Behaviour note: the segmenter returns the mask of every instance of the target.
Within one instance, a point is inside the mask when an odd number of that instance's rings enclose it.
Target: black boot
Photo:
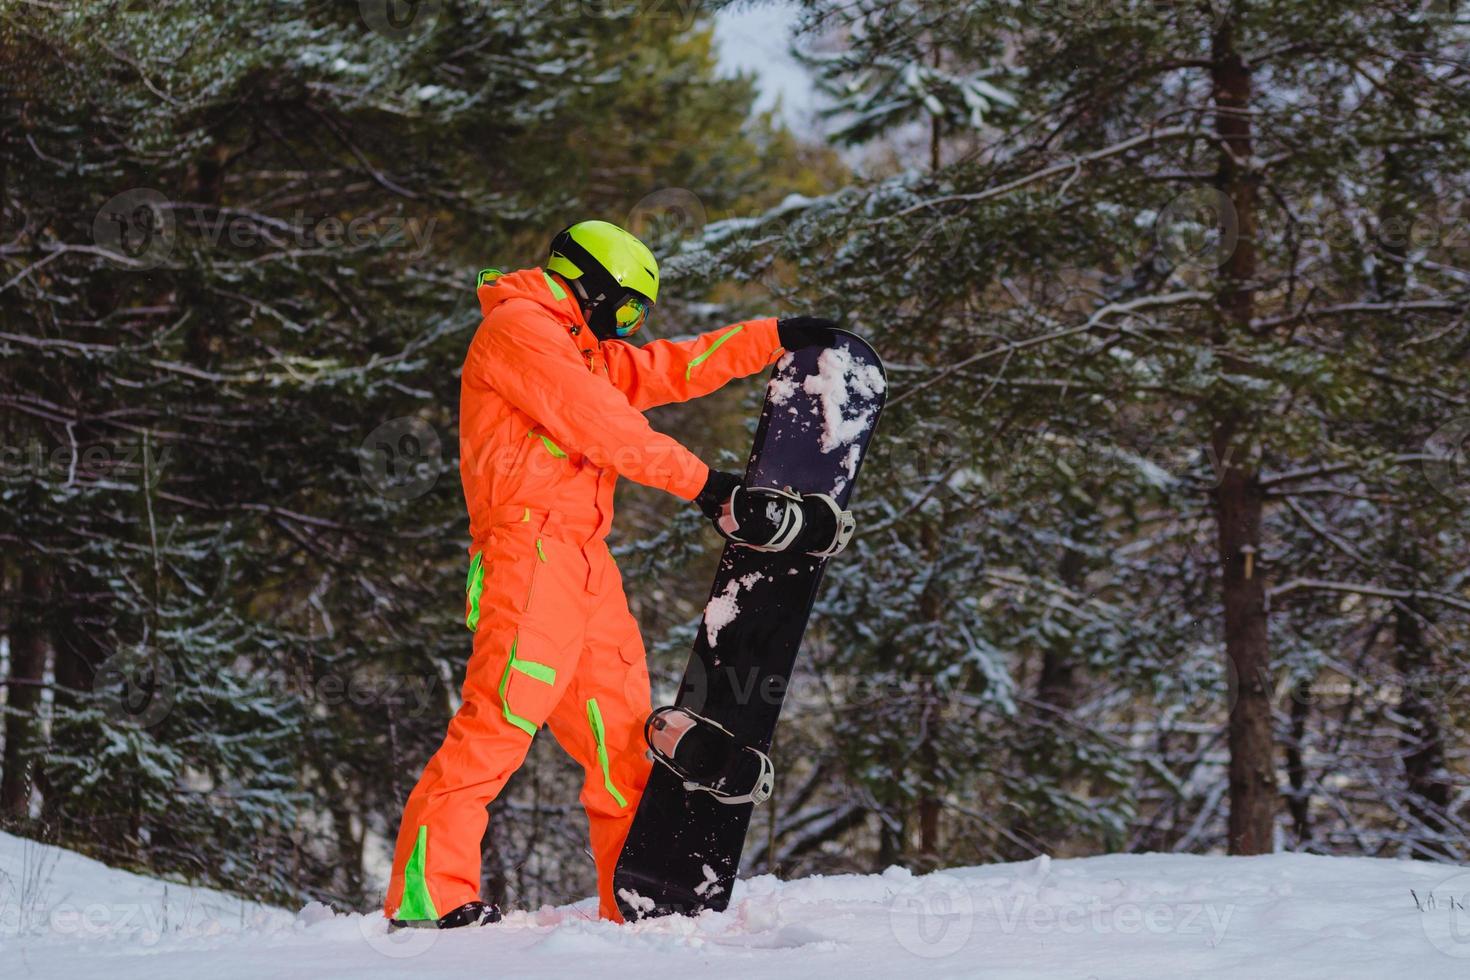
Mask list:
[[[469,926],[482,926],[501,921],[501,912],[495,905],[479,901],[472,901],[453,910],[437,919],[407,920],[390,919],[390,928],[432,928],[445,929]]]

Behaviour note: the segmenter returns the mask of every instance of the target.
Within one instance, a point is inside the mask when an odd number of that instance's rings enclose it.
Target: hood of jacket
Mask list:
[[[578,302],[552,275],[538,267],[504,274],[477,287],[477,295],[483,316],[488,316],[494,308],[504,303],[515,301],[528,301],[543,308],[566,326],[569,333],[583,350],[594,350],[599,344],[587,325]]]

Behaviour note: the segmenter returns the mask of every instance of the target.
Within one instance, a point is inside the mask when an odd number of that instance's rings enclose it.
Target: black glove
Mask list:
[[[831,347],[836,345],[838,324],[832,320],[818,317],[796,316],[778,319],[777,324],[779,343],[789,351],[809,347]]]
[[[731,499],[733,494],[741,485],[741,478],[733,474],[716,470],[711,468],[705,483],[693,501],[710,521],[715,521],[719,519],[723,505]]]

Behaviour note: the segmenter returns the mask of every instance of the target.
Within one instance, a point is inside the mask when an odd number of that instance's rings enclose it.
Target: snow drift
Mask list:
[[[844,976],[848,978],[957,977],[1174,978],[1185,975],[1318,978],[1467,975],[1470,965],[1470,868],[1401,861],[1285,855],[1250,858],[1132,855],[1000,865],[917,876],[896,867],[880,875],[815,878],[784,882],[768,876],[739,882],[729,911],[625,926],[596,921],[594,901],[513,914],[496,927],[473,931],[388,933],[382,918],[311,905],[295,913],[113,869],[71,853],[0,834],[0,957],[6,977],[208,978],[437,977],[497,976],[544,977],[634,976],[719,978]]]

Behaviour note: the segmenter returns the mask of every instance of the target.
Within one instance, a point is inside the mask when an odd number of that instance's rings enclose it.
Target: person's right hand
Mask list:
[[[711,522],[718,522],[724,505],[732,500],[733,493],[741,487],[741,478],[731,473],[719,471],[711,468],[705,483],[693,501]]]
[[[729,541],[760,551],[799,552],[826,558],[843,551],[854,531],[855,524],[850,512],[842,510],[833,498],[825,494],[798,495],[790,491],[763,487],[747,488],[732,474],[717,474],[713,471],[705,486],[709,496],[700,505],[719,533]]]

